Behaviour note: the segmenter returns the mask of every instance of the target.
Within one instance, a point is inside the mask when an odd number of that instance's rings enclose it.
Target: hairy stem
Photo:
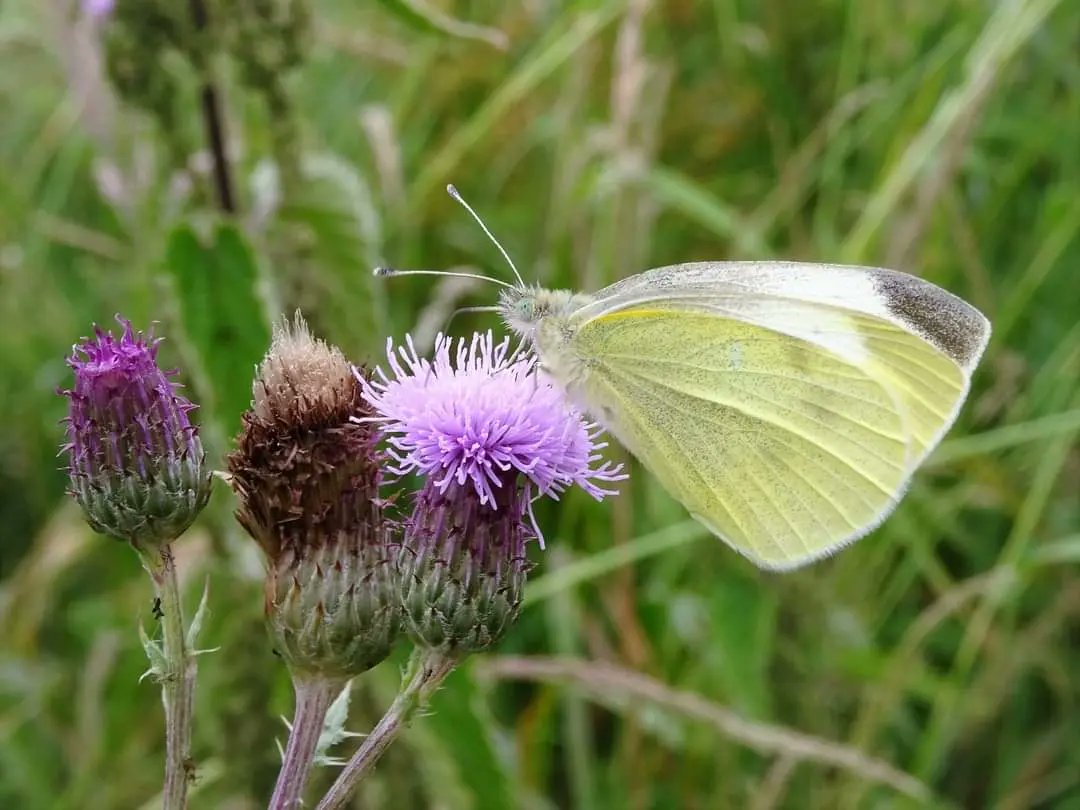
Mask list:
[[[361,781],[373,767],[384,752],[408,723],[417,708],[424,706],[441,683],[456,665],[457,660],[440,653],[418,650],[413,653],[403,680],[401,689],[391,706],[344,768],[337,779],[317,806],[316,810],[338,810],[345,806]]]
[[[191,756],[191,733],[196,673],[195,657],[187,647],[186,632],[174,559],[169,545],[164,545],[157,551],[141,552],[143,562],[154,583],[162,631],[162,650],[165,670],[157,674],[161,683],[166,725],[166,760],[162,810],[182,810],[186,807],[187,791],[194,772],[194,766]]]
[[[328,709],[343,687],[342,681],[316,676],[294,676],[295,708],[292,726],[282,765],[268,810],[294,810],[299,806]]]

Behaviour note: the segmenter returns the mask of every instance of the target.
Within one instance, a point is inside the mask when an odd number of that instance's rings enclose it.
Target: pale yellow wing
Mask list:
[[[699,520],[739,551],[766,568],[791,568],[829,553],[872,530],[894,507],[913,471],[951,423],[966,393],[970,367],[899,319],[826,300],[807,300],[800,290],[790,298],[781,290],[751,290],[737,283],[729,289],[713,272],[706,289],[687,282],[630,290],[613,288],[567,323],[574,373],[568,386]],[[986,334],[978,336],[980,353]]]

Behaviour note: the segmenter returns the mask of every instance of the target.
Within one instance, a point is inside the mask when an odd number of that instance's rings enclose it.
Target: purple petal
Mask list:
[[[574,483],[599,500],[612,492],[599,485],[625,479],[621,465],[604,464],[596,468],[599,430],[567,402],[559,388],[537,371],[533,357],[508,361],[509,339],[496,344],[490,332],[457,341],[439,335],[431,362],[419,356],[410,336],[402,347],[387,341],[387,355],[390,374],[379,368],[372,382],[361,378],[365,398],[386,421],[379,426],[397,452],[399,470],[437,476],[432,482],[442,491],[453,483],[470,483],[483,504],[494,503],[494,490],[521,474],[539,494],[553,497]]]

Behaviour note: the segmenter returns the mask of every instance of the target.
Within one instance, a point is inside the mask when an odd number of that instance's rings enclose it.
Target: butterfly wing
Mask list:
[[[986,320],[969,305],[926,282],[893,271],[787,263],[707,263],[654,270],[607,288],[568,319],[566,350],[574,356],[577,373],[569,387],[699,520],[739,551],[766,568],[792,568],[829,553],[872,530],[894,508],[914,470],[951,424],[967,392],[968,380],[990,333]]]

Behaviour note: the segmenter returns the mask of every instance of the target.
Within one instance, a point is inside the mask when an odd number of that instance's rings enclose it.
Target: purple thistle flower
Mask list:
[[[95,336],[77,344],[67,362],[76,375],[73,389],[60,392],[69,398],[69,413],[66,419],[68,441],[60,450],[68,454],[72,490],[93,529],[141,547],[170,542],[182,533],[206,504],[210,491],[210,472],[204,469],[204,455],[198,432],[188,415],[196,406],[177,393],[176,371],[164,371],[157,365],[157,350],[160,339],[134,332],[130,322],[117,315],[117,320],[124,328],[119,339],[95,326]]]
[[[496,641],[517,617],[527,567],[525,544],[533,534],[541,537],[530,507],[537,496],[556,498],[574,483],[598,500],[614,492],[602,485],[624,479],[621,465],[601,462],[599,430],[567,402],[562,392],[536,368],[535,358],[510,358],[508,339],[496,345],[490,332],[467,341],[438,337],[433,362],[419,357],[409,337],[404,348],[387,342],[391,379],[380,369],[372,381],[361,379],[365,398],[379,416],[375,418],[388,442],[393,474],[421,473],[425,480],[406,525],[400,562],[407,627],[419,644],[452,652],[484,649]]]
[[[391,380],[379,369],[380,381],[363,382],[365,397],[384,419],[382,429],[389,438],[390,454],[396,464],[390,471],[401,476],[414,471],[428,477],[441,494],[453,486],[472,486],[482,506],[495,503],[495,490],[522,476],[528,496],[537,494],[554,498],[574,483],[598,500],[615,492],[599,485],[624,479],[620,465],[593,467],[606,443],[595,441],[601,431],[568,405],[562,392],[536,370],[534,357],[511,361],[508,357],[508,339],[495,346],[491,332],[484,335],[475,334],[470,344],[460,339],[455,350],[451,339],[440,335],[436,345],[434,362],[418,357],[410,337],[396,352],[388,341],[388,362],[396,378]]]

